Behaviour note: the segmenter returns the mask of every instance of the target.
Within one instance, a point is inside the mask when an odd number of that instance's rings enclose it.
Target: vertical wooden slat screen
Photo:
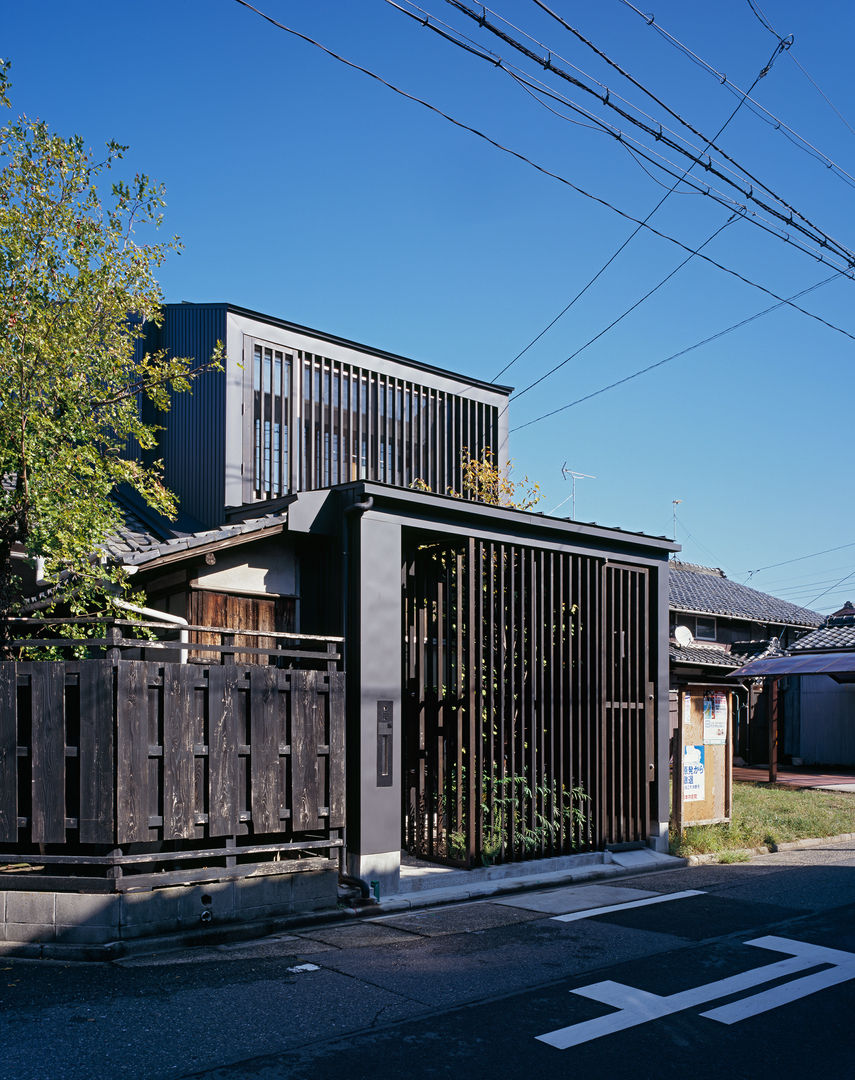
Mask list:
[[[456,864],[470,864],[487,855],[508,860],[541,857],[647,837],[651,711],[646,706],[651,686],[647,570],[613,565],[598,557],[469,539],[459,544],[414,542],[408,551],[405,572],[406,704],[404,722],[404,843],[412,853]]]

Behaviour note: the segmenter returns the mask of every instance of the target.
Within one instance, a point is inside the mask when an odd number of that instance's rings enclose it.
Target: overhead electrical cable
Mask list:
[[[512,394],[503,411],[507,410],[511,401],[516,401],[526,393],[540,384],[578,356],[617,325],[661,288],[672,278],[705,247],[710,243],[736,218],[735,214],[720,226],[697,248],[693,251],[674,269],[606,326],[567,357],[524,387]],[[632,235],[609,260],[597,275],[613,260],[639,230],[640,225]],[[592,278],[588,285],[592,284],[596,278]]]
[[[855,576],[855,569],[852,572],[848,573],[843,577],[827,588],[815,596],[812,600],[808,601],[807,607],[811,605],[824,596]]]
[[[493,383],[499,380],[513,365],[565,315],[599,278],[647,223],[682,181],[693,184],[691,180],[686,180],[687,175],[700,158],[693,158],[692,162],[682,173],[677,175],[674,183],[651,211],[606,262],[556,316],[519,352],[493,377]],[[544,375],[515,394],[517,398],[568,363],[612,328],[677,272],[673,271],[640,301],[633,305],[601,332]],[[437,30],[433,24],[439,20],[410,0],[405,0],[410,6],[420,13],[420,17],[402,7],[393,0],[385,0],[393,7],[417,21],[426,28]],[[735,116],[742,104],[741,100],[701,153],[718,138]],[[488,60],[494,66],[502,68],[509,74],[508,65],[503,63],[502,58],[493,53],[485,52],[480,57]],[[455,43],[454,35],[460,33],[444,22],[437,32],[448,41]],[[776,51],[752,83],[751,89],[767,73],[779,50]],[[467,52],[479,55],[477,46],[467,38]],[[683,261],[677,269],[680,269],[710,241],[708,240],[701,247],[690,253],[689,258]],[[456,0],[447,0],[456,9],[466,8]],[[592,118],[599,123],[598,118]]]
[[[511,396],[517,399],[563,367],[610,330],[673,277],[725,228],[734,218],[729,218],[727,222],[711,234],[703,244],[687,257],[652,289],[611,323],[564,360]],[[582,289],[542,331],[496,376],[496,380],[563,316],[631,242],[643,227],[639,224]],[[645,225],[653,217],[694,166],[694,161],[664,194],[644,219]],[[713,137],[717,139],[735,117],[742,103],[741,101],[732,111]],[[764,76],[765,68],[755,78],[755,83]]]
[[[652,124],[660,135],[666,133],[674,138],[680,140],[698,156],[702,153],[697,146],[674,129],[669,127],[591,75],[575,65],[490,8],[484,7],[485,12],[489,11],[506,24],[543,50],[550,60],[556,57],[598,89],[593,94],[601,104],[604,99],[616,99]],[[438,26],[442,28],[441,36],[455,43],[453,38],[459,38],[467,43],[467,51],[481,50],[483,57],[507,73],[520,72],[530,83],[537,82],[542,87],[546,86],[506,60],[482,46],[456,28],[427,11],[412,0],[402,0],[408,8],[401,7],[395,0],[384,0],[391,6],[420,23],[424,27],[435,31]],[[719,162],[719,166],[743,180],[751,179],[750,174],[730,159],[737,168],[731,169]],[[579,105],[562,98],[569,105],[576,110],[583,109]],[[674,113],[681,124],[689,130],[695,130]],[[539,66],[544,67],[542,58],[538,60]],[[598,118],[600,124],[606,123]],[[722,157],[728,157],[722,152]],[[616,131],[621,129],[611,128]]]
[[[799,311],[808,317],[855,341],[855,335],[818,315],[803,308],[793,302],[793,298],[785,299],[766,287],[704,254],[695,251],[678,239],[647,224],[599,196],[593,194],[575,184],[566,177],[539,164],[520,152],[500,143],[483,132],[449,115],[437,107],[389,82],[373,71],[343,57],[307,35],[280,22],[251,4],[246,0],[235,0],[236,3],[252,11],[277,28],[315,47],[337,61],[368,76],[404,98],[422,106],[455,126],[476,136],[495,148],[522,162],[540,173],[553,179],[591,201],[636,224],[640,224],[652,234],[673,244],[686,252],[693,253],[699,258],[723,272]],[[843,272],[835,268],[835,278]],[[796,295],[800,296],[812,290],[808,289]]]
[[[817,250],[794,240],[774,223],[710,184],[698,181],[691,177],[686,178],[695,164],[700,163],[708,172],[708,165],[700,158],[706,149],[687,155],[692,163],[687,169],[677,165],[618,128],[545,85],[488,50],[479,50],[465,35],[460,35],[466,43],[463,47],[466,52],[477,56],[508,75],[532,95],[542,94],[562,103],[584,116],[605,133],[611,136],[633,156],[639,155],[667,175],[682,181],[697,194],[709,197],[731,211],[743,213],[751,223],[771,234],[790,243],[816,260],[830,266],[836,266],[833,262],[818,254]],[[435,31],[443,38],[453,44],[457,44],[453,34],[460,34],[444,22],[438,30],[435,18],[410,0],[404,0],[421,15],[402,7],[394,0],[385,0],[385,2],[424,27]],[[574,124],[578,122],[551,109],[553,113]],[[847,270],[852,264],[851,260],[846,258]],[[738,185],[730,184],[738,191],[742,192]]]
[[[747,97],[748,107],[757,116],[776,130],[780,130],[788,139],[825,164],[827,168],[848,182],[855,184],[855,176],[835,163],[832,159],[755,99]],[[679,50],[712,75],[732,92],[739,94],[744,93],[724,73],[720,72],[673,35],[668,32],[655,19],[653,15],[645,14],[629,0],[619,0]]]
[[[555,409],[549,411],[511,429],[511,432],[521,430],[567,410],[603,394],[646,374],[705,345],[709,344],[754,321],[765,316],[798,298],[836,279],[836,274],[801,291],[793,296],[752,315],[698,342],[602,387]],[[855,335],[844,332],[855,341]]]
[[[547,13],[604,61],[663,109],[689,131],[703,139],[703,134],[659,97],[622,67],[558,14],[553,11],[541,0],[531,0],[540,8]],[[785,202],[748,170],[733,159],[724,149],[713,143],[715,151],[732,164],[744,175],[784,203]],[[784,38],[772,31],[784,51],[798,64],[791,50],[792,38]],[[828,158],[826,168],[837,168],[839,177],[855,188],[855,177],[836,167]],[[750,89],[744,97],[751,103]],[[734,87],[739,96],[743,94]],[[525,34],[531,40],[536,40]],[[545,48],[540,42],[536,43]]]
[[[746,188],[730,178],[708,157],[704,162],[698,154],[688,151],[664,133],[662,126],[658,124],[658,130],[634,117],[613,101],[607,87],[606,93],[602,96],[566,70],[553,62],[551,50],[546,56],[542,56],[486,18],[483,12],[472,8],[461,0],[445,0],[445,2],[518,51],[554,74],[594,97],[629,122],[645,131],[648,135],[703,166],[705,170],[736,189],[744,199],[754,203],[790,228],[797,230],[823,248],[827,248],[845,260],[849,266],[855,265],[855,254],[816,225],[768,187],[754,179]],[[778,210],[756,194],[754,187],[755,182],[785,209]],[[780,43],[760,76],[765,75],[774,60],[782,50]],[[739,91],[740,97],[746,101],[752,100],[747,92]],[[428,28],[434,29],[428,22]],[[713,140],[707,140],[711,146]]]
[[[790,47],[788,54],[790,58],[851,133],[855,136],[855,129],[822,89],[798,59]],[[780,41],[784,40],[770,23],[765,15],[754,0],[746,0],[752,12],[764,28]]]
[[[855,546],[855,541],[794,558],[748,571],[746,582],[750,580],[753,576],[763,571],[798,562],[813,558]]]

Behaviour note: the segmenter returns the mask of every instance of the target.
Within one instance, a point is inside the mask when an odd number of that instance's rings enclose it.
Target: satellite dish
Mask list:
[[[693,644],[694,640],[692,632],[684,625],[679,625],[675,628],[674,637],[676,641],[681,648],[685,648]]]

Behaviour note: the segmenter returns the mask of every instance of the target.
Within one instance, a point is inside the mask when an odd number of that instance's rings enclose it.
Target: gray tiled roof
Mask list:
[[[701,646],[694,644],[686,647],[682,647],[672,642],[669,648],[669,659],[671,663],[720,667],[730,670],[737,668],[743,662],[739,659],[734,657],[724,649],[713,646]]]
[[[123,520],[123,525],[106,539],[104,546],[109,556],[120,562],[134,561],[136,557],[155,550],[175,535],[172,531],[146,522],[130,507],[122,503],[118,503]]]
[[[188,550],[223,541],[239,536],[262,531],[273,526],[282,525],[287,519],[287,511],[251,519],[216,529],[203,531],[188,535],[173,537],[160,542],[145,546],[134,552],[129,552],[120,558],[125,565],[141,565],[177,551]]]
[[[781,655],[781,649],[777,637],[772,639],[755,641],[738,642],[731,645],[730,652],[740,666],[754,660],[772,656]]]
[[[122,564],[140,566],[174,552],[191,549],[261,531],[272,526],[282,525],[287,519],[287,510],[249,519],[215,529],[186,533],[171,529],[160,519],[154,516],[147,520],[124,500],[116,499],[124,522],[123,526],[107,539],[104,546],[110,556]]]
[[[751,620],[756,622],[811,627],[820,626],[823,620],[822,615],[730,580],[719,570],[672,562],[670,566],[670,608],[675,611],[695,612]]]
[[[824,649],[843,649],[850,650],[855,649],[855,617],[850,616],[829,619],[826,625],[806,635],[790,646],[789,652]]]

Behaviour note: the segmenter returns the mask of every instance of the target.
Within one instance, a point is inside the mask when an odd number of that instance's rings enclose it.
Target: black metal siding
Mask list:
[[[191,392],[175,395],[170,412],[161,419],[166,429],[161,434],[161,451],[165,466],[165,483],[179,498],[182,513],[188,515],[205,527],[214,527],[222,523],[225,498],[225,436],[226,376],[224,370],[203,373],[193,383]],[[196,369],[209,360],[218,342],[226,343],[226,304],[192,305],[167,305],[159,344],[174,356],[190,356]]]

